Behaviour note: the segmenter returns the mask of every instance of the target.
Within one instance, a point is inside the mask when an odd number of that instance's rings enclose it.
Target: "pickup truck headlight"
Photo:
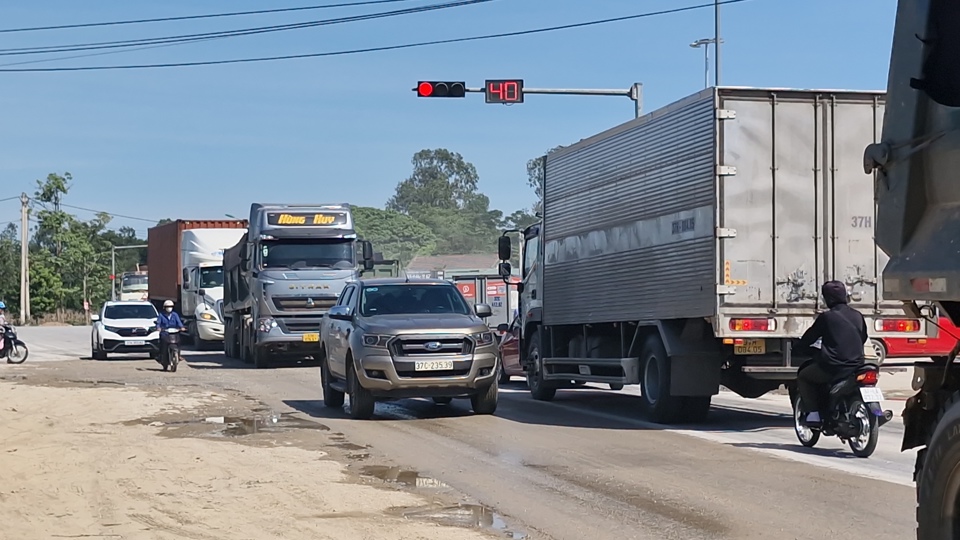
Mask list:
[[[489,332],[484,332],[473,334],[472,333],[472,337],[475,341],[477,345],[481,347],[491,345],[494,343],[494,336],[493,332],[487,331]]]
[[[381,348],[386,348],[389,341],[393,336],[385,335],[367,334],[363,336],[363,342],[364,346],[368,347]]]

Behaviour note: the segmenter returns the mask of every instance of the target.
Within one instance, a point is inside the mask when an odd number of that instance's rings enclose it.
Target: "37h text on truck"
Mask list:
[[[336,302],[346,283],[359,277],[362,269],[374,269],[372,244],[357,239],[350,204],[324,204],[302,205],[254,203],[251,207],[247,235],[224,253],[224,298],[222,310],[225,321],[225,351],[227,355],[252,363],[258,368],[267,367],[274,359],[315,357],[320,351],[319,328],[324,315]]]
[[[521,358],[534,399],[547,400],[571,381],[609,384],[612,389],[639,383],[646,414],[655,422],[702,421],[721,385],[750,399],[784,386],[794,389],[797,369],[809,357],[791,347],[825,307],[819,296],[820,284],[833,278],[845,282],[853,295],[851,304],[865,315],[872,336],[924,337],[925,321],[904,316],[900,303],[883,302],[879,277],[887,259],[873,241],[875,221],[871,179],[861,174],[862,147],[878,138],[884,105],[883,93],[712,88],[545,156],[543,221],[522,231],[522,280],[520,284]],[[504,262],[511,256],[511,237],[505,233],[500,239],[499,256]],[[501,275],[510,275],[510,263],[501,263]]]

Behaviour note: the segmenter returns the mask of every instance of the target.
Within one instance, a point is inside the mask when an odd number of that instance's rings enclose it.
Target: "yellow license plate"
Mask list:
[[[744,339],[742,345],[735,345],[734,350],[735,355],[761,355],[766,353],[765,343],[765,339]]]
[[[303,342],[319,342],[319,333],[305,333],[307,334],[303,334],[302,339]]]

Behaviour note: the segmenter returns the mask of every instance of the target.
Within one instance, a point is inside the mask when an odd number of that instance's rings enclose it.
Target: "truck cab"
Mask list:
[[[148,277],[147,272],[127,272],[122,275],[120,281],[120,289],[119,300],[124,301],[139,301],[148,299]]]

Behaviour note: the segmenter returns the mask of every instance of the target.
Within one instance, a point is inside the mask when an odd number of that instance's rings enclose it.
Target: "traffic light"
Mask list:
[[[418,97],[440,97],[463,98],[466,91],[464,82],[460,81],[419,81],[416,90]]]

